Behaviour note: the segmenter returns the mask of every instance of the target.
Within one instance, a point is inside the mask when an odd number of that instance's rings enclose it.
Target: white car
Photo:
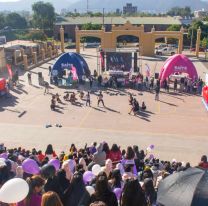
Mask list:
[[[164,47],[166,48],[158,49],[156,51],[156,55],[174,55],[176,53],[176,49],[172,47]]]

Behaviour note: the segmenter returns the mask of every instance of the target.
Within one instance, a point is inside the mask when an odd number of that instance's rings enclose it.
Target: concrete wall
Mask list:
[[[76,25],[63,25],[65,36],[65,40],[68,39],[72,39],[73,42],[75,42],[76,35],[75,31]],[[155,30],[160,31],[166,31],[169,25],[144,25],[144,31],[146,32],[150,32],[153,26],[155,27]],[[58,25],[55,25],[54,28],[54,38],[60,40],[60,27],[62,26]],[[112,26],[111,24],[107,24],[106,26],[105,24],[105,30],[106,32],[110,32],[112,30]],[[82,26],[81,25],[77,25],[80,30]],[[136,26],[140,26],[138,25],[133,25]],[[117,24],[116,26],[118,26]]]
[[[5,55],[4,48],[0,48],[0,71],[3,71],[5,69],[6,65],[6,60]]]

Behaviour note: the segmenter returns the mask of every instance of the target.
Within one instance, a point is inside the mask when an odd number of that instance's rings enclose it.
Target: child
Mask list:
[[[142,107],[141,108],[144,112],[146,110],[146,106],[144,102],[142,102]]]
[[[90,94],[89,91],[86,96],[86,107],[88,104],[91,108]]]

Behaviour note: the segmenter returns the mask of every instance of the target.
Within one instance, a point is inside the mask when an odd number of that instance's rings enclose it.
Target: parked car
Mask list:
[[[160,44],[156,47],[154,48],[157,50],[159,50],[163,48],[167,47],[169,46],[165,43],[161,43],[163,44]]]
[[[202,47],[200,47],[199,50],[199,52],[205,52],[205,49]],[[196,50],[196,48],[191,48],[190,51],[195,52]]]
[[[156,50],[156,55],[174,55],[176,52],[175,48],[171,47],[167,47],[160,49]]]

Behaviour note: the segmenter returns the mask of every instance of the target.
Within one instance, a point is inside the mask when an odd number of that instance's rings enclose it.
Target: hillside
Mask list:
[[[5,11],[3,10],[12,11],[17,11],[24,10],[31,11],[31,8],[33,3],[39,1],[37,0],[19,0],[21,1],[13,2],[0,2],[0,11]],[[69,8],[71,4],[72,4],[78,0],[43,0],[41,1],[48,2],[49,2],[53,4],[57,12],[61,11],[61,9],[65,8]]]
[[[143,11],[165,12],[171,8],[177,6],[182,7],[189,6],[193,9],[191,10],[196,10],[204,8],[204,9],[208,9],[208,3],[204,1],[196,0],[144,0],[103,0],[101,5],[101,0],[89,0],[89,9],[94,10],[99,10],[101,11],[103,7],[107,10],[114,10],[118,8],[122,9],[123,5],[124,5],[128,2],[131,2],[133,5],[138,6],[138,10]],[[71,5],[72,10],[76,8],[80,10],[86,10],[86,4],[83,4],[83,0],[79,0],[79,1]]]

